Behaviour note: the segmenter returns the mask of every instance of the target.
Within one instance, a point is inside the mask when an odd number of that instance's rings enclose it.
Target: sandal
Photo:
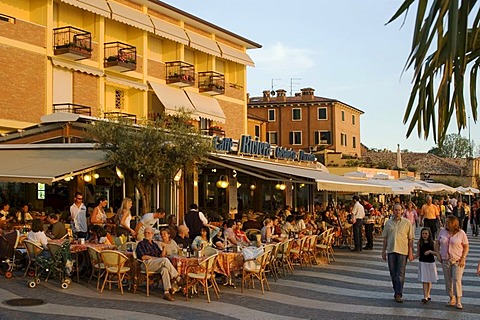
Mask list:
[[[429,301],[428,300],[424,298],[421,300],[423,304],[425,304]]]
[[[451,300],[445,304],[447,305],[445,306],[455,306],[456,304],[456,302],[452,300]]]
[[[463,305],[461,303],[457,303],[456,306],[457,309],[463,309]]]

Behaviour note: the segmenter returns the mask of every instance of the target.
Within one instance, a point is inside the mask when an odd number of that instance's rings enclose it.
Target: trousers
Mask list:
[[[171,288],[171,279],[175,279],[179,275],[177,271],[173,266],[168,258],[160,257],[161,258],[156,258],[144,261],[147,267],[149,269],[147,270],[157,273],[159,270],[162,277],[162,281],[163,287],[165,292]]]
[[[458,297],[462,297],[462,280],[464,269],[459,267],[457,263],[451,262],[447,260],[442,261],[442,267],[444,275],[445,284],[446,292],[450,298],[454,297],[454,296]]]

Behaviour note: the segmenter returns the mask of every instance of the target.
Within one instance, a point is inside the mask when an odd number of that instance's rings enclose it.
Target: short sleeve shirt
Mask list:
[[[442,260],[459,261],[463,253],[464,248],[463,246],[469,244],[468,239],[466,234],[463,230],[459,230],[456,234],[452,235],[445,229],[441,229],[438,236],[438,240],[440,253]]]
[[[437,206],[433,204],[427,205],[429,204],[424,204],[422,208],[422,213],[424,218],[427,219],[436,219],[439,215],[439,210]]]
[[[404,255],[408,255],[409,241],[412,241],[414,237],[412,224],[407,218],[401,217],[399,221],[394,218],[389,219],[385,225],[382,235],[386,239],[387,243],[387,248],[386,246],[387,253],[396,253]]]

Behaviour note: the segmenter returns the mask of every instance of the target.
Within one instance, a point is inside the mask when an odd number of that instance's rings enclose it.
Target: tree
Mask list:
[[[441,157],[454,158],[464,158],[469,157],[473,148],[473,143],[471,144],[469,140],[463,137],[458,134],[453,133],[446,136],[442,145],[438,145],[429,150],[428,153],[431,153]]]
[[[452,116],[455,111],[459,131],[467,126],[466,105],[464,91],[466,71],[470,71],[470,104],[473,120],[477,121],[477,74],[480,64],[480,13],[476,0],[419,0],[417,8],[411,51],[404,69],[414,68],[413,85],[403,120],[405,124],[410,121],[407,133],[407,138],[417,126],[418,136],[422,134],[426,140],[432,132],[435,141],[441,145],[447,134],[447,130]],[[387,24],[408,13],[415,0],[405,0]]]
[[[150,210],[152,186],[158,182],[172,182],[174,176],[180,169],[189,170],[206,159],[212,149],[211,140],[199,134],[198,130],[191,125],[190,114],[180,111],[175,117],[167,116],[161,118],[154,122],[150,122],[143,125],[132,125],[125,122],[96,122],[87,127],[87,131],[98,144],[102,148],[107,151],[107,160],[113,165],[117,166],[126,175],[130,176],[140,193],[143,200],[142,207],[144,213]]]

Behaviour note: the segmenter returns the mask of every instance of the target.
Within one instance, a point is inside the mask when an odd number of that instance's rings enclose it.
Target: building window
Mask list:
[[[318,120],[327,120],[327,108],[323,107],[319,107],[321,108],[318,108]]]
[[[356,146],[356,137],[352,137],[352,146],[355,150]]]
[[[292,121],[298,121],[302,120],[301,108],[293,108],[292,111]]]
[[[115,90],[115,108],[118,109],[124,109],[125,105],[125,92],[122,90]]]
[[[275,121],[276,121],[276,113],[274,109],[270,109],[269,111],[268,109],[268,121],[272,122]]]
[[[347,135],[343,133],[341,133],[341,146],[345,146],[346,148],[347,144]]]
[[[315,131],[314,142],[315,145],[325,145],[330,144],[330,132],[328,131]]]
[[[255,125],[255,135],[256,137],[260,137],[260,127],[259,125]]]
[[[355,125],[356,123],[355,115],[352,114],[352,125]]]
[[[277,133],[278,132],[272,131],[270,132],[268,132],[267,138],[267,142],[273,145],[277,145],[278,144]]]
[[[344,122],[345,122],[345,111],[342,110],[341,113],[341,121]]]
[[[300,131],[291,131],[289,135],[289,143],[292,145],[301,145],[302,143],[302,132]]]

